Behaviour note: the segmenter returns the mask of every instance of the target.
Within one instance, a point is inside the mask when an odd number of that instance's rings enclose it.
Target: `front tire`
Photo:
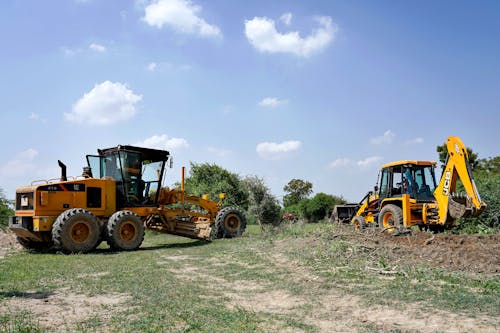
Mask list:
[[[129,251],[136,250],[142,244],[144,237],[144,225],[139,216],[132,212],[124,210],[116,212],[109,218],[106,228],[106,239],[108,244],[112,249]]]
[[[362,231],[367,228],[365,227],[367,226],[365,218],[362,216],[355,216],[352,221],[355,231]]]
[[[89,211],[79,208],[75,208],[67,210],[57,217],[52,228],[52,238],[55,248],[63,251],[67,253],[85,253],[91,251],[96,248],[100,239],[100,228],[96,217]]]
[[[243,213],[239,209],[232,207],[227,207],[219,211],[216,217],[215,223],[213,227],[216,231],[216,238],[231,238],[241,236],[245,230],[247,221]]]
[[[403,219],[402,212],[401,208],[397,206],[392,204],[388,204],[381,209],[378,219],[379,225],[382,230],[385,231],[387,230],[390,233],[397,233],[403,230]]]

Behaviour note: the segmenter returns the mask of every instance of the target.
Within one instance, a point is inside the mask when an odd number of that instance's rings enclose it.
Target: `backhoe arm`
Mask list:
[[[454,136],[449,136],[446,144],[448,152],[446,163],[439,184],[434,192],[434,194],[439,206],[439,219],[441,223],[461,217],[468,213],[469,216],[477,216],[486,208],[486,204],[481,199],[474,182],[469,162],[469,157],[465,146],[459,138]],[[449,196],[454,194],[456,190],[456,184],[458,179],[460,179],[468,196],[461,201],[458,199]]]

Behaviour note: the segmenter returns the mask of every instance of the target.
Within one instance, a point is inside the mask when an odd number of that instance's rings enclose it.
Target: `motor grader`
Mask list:
[[[227,237],[236,237],[242,234],[246,226],[245,216],[239,209],[231,207],[221,208],[225,194],[219,194],[219,202],[209,200],[207,194],[200,197],[185,193],[183,167],[181,189],[169,189],[162,186],[167,162],[172,161],[168,151],[124,145],[112,148],[98,149],[98,155],[87,155],[87,164],[81,176],[72,178],[66,175],[66,166],[60,160],[61,177],[53,180],[35,181],[29,186],[21,187],[16,190],[15,215],[9,218],[9,228],[15,233],[20,244],[29,249],[40,250],[54,247],[67,253],[84,253],[94,250],[104,239],[114,250],[137,250],[143,241],[145,228],[159,232],[206,240]]]
[[[405,160],[389,163],[382,166],[378,182],[373,191],[368,192],[358,204],[338,205],[334,207],[331,219],[336,222],[350,221],[356,230],[364,229],[367,225],[378,225],[381,229],[395,234],[413,226],[438,232],[451,228],[459,217],[476,217],[486,208],[486,204],[481,199],[474,182],[466,148],[458,137],[449,136],[446,143],[448,154],[440,181],[436,184],[435,173],[436,162],[428,161]],[[464,186],[465,194],[456,194],[458,178]]]

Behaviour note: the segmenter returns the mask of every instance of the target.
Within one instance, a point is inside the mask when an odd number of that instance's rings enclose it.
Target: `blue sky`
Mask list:
[[[137,144],[170,150],[174,157],[174,168],[168,174],[167,185],[180,180],[180,167],[190,161],[215,163],[242,176],[257,175],[264,178],[274,194],[281,198],[283,186],[294,177],[311,181],[315,191],[339,195],[356,202],[374,185],[380,164],[401,159],[437,160],[435,147],[444,142],[448,135],[458,135],[482,157],[499,156],[500,74],[500,3],[496,1],[209,1],[194,0],[114,1],[109,0],[23,1],[4,0],[0,4],[0,88],[1,124],[0,185],[11,199],[17,187],[38,179],[56,178],[59,174],[57,158],[68,164],[68,174],[79,175],[87,154],[95,153],[97,149],[123,144]]]

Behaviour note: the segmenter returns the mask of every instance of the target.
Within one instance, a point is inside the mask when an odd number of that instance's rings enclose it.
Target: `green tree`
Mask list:
[[[0,227],[6,227],[8,224],[8,217],[14,215],[14,212],[11,207],[12,207],[13,202],[10,200],[6,199],[4,192],[2,188],[0,188]]]
[[[444,144],[437,146],[436,149],[439,155],[439,160],[441,164],[441,167],[444,169],[448,152],[447,147],[445,142]],[[469,157],[469,163],[471,167],[472,171],[473,170],[477,167],[479,162],[477,153],[476,155],[471,148],[467,147],[466,149]]]
[[[317,222],[330,217],[333,209],[334,205],[339,204],[343,204],[347,202],[343,198],[323,193],[317,193],[313,198],[309,199],[302,199],[298,205],[301,216],[309,222]]]
[[[462,218],[457,221],[457,226],[460,231],[468,233],[495,233],[500,231],[500,225],[499,221],[500,217],[500,156],[495,156],[497,157],[486,159],[479,159],[476,169],[474,171],[474,178],[477,189],[483,201],[486,202],[487,206],[486,210],[477,217],[473,218]]]
[[[226,199],[223,205],[226,206],[238,206],[244,210],[248,210],[248,193],[238,175],[230,172],[227,170],[215,164],[204,163],[200,164],[190,162],[190,175],[185,179],[186,191],[188,193],[200,196],[204,194],[208,194],[212,200],[217,200],[219,193],[226,193]]]
[[[262,178],[255,176],[249,176],[243,179],[243,182],[249,194],[249,207],[248,212],[254,216],[261,228],[263,224],[271,224],[275,225],[279,223],[281,219],[281,208],[276,198],[271,194],[269,189],[265,184]]]
[[[312,188],[313,186],[311,182],[306,181],[299,179],[293,179],[286,184],[283,189],[286,193],[283,198],[283,202],[285,207],[286,207],[298,204],[302,200],[308,197],[312,192]]]

